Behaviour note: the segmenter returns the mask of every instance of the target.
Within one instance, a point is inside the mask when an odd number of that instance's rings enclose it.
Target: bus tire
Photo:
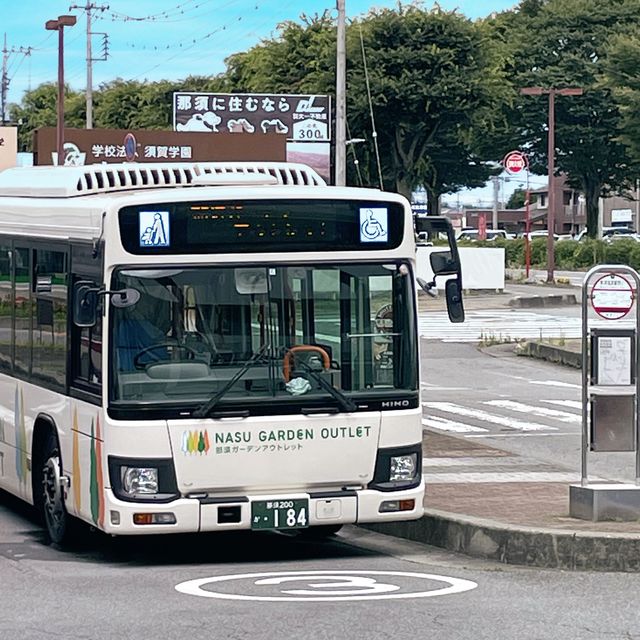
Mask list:
[[[48,544],[64,545],[72,540],[75,524],[65,507],[65,492],[61,482],[61,475],[60,450],[57,436],[54,431],[49,430],[42,443],[39,458],[40,465],[39,478],[40,482],[36,482],[34,500],[45,529]]]
[[[333,525],[318,525],[299,530],[300,537],[310,540],[323,540],[333,536],[340,531],[343,525],[339,524]]]

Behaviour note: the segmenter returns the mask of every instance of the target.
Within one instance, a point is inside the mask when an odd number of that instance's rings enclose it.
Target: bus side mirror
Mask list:
[[[73,309],[73,320],[75,325],[81,327],[94,327],[97,321],[97,315],[98,289],[93,283],[85,281],[80,281],[74,284]]]
[[[430,263],[434,276],[450,275],[454,275],[458,273],[460,269],[459,262],[453,259],[451,251],[435,251],[430,254]]]
[[[462,295],[462,291],[460,282],[458,278],[450,279],[445,282],[445,291],[448,315],[451,322],[454,323],[459,323],[464,322],[465,316]]]
[[[102,290],[95,286],[94,283],[86,281],[78,281],[74,287],[73,312],[73,320],[76,325],[80,327],[94,327],[97,321],[98,297],[102,295],[110,295],[113,306],[120,308],[126,308],[134,305],[140,300],[140,293],[137,289],[130,288],[114,291]]]

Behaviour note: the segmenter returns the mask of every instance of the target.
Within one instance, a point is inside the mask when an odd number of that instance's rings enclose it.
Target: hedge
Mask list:
[[[564,240],[555,243],[555,265],[558,270],[585,270],[599,264],[624,264],[640,271],[640,243],[632,239],[621,239],[607,244],[601,240],[585,239],[580,241]],[[512,268],[523,268],[525,264],[525,242],[523,238],[511,240],[498,239],[491,241],[480,241],[474,242],[460,241],[458,246],[479,247],[500,247],[505,249],[505,267]],[[546,268],[547,238],[536,238],[530,242],[530,265],[534,268]]]

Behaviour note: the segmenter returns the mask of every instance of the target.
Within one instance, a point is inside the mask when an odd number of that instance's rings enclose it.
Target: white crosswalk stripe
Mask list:
[[[516,310],[495,311],[475,310],[467,312],[465,322],[458,324],[451,323],[446,312],[431,312],[421,314],[419,320],[419,331],[422,338],[441,340],[445,342],[476,342],[482,339],[508,340],[543,338],[563,338],[567,339],[580,338],[582,334],[580,317],[564,317],[547,314]]]
[[[424,413],[422,423],[424,427],[438,431],[462,434],[467,438],[482,437],[505,437],[511,435],[571,435],[579,432],[581,423],[581,405],[580,401],[549,399],[538,400],[536,405],[531,405],[524,402],[500,398],[491,400],[471,401],[464,405],[453,402],[441,401],[431,401],[423,402]]]
[[[422,422],[423,426],[431,427],[445,431],[457,433],[484,432],[488,434],[489,430],[485,428],[466,424],[454,421],[438,416],[431,416],[427,417],[423,417]]]
[[[569,412],[550,409],[543,407],[535,407],[518,402],[509,400],[492,400],[483,402],[483,404],[496,407],[503,408],[518,412],[537,416],[550,418],[565,422],[577,424],[581,424],[581,416]]]
[[[554,405],[581,410],[582,408],[582,404],[580,401],[564,400],[541,400],[541,402]]]
[[[448,402],[426,402],[422,405],[429,409],[470,418],[477,421],[482,421],[516,430],[525,431],[554,431],[558,428],[550,425],[525,421],[498,414],[487,412],[481,409],[473,408]]]

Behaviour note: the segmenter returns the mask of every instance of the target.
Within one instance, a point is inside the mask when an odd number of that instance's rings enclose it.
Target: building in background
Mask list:
[[[0,171],[17,165],[18,161],[17,152],[17,128],[8,126],[0,126]]]
[[[78,129],[64,129],[64,158],[61,164],[72,165],[131,162],[150,163],[170,162],[245,161],[284,161],[286,157],[285,138],[271,131],[258,135],[221,134],[215,138],[205,133],[190,132],[182,133],[158,130]],[[39,128],[34,134],[34,165],[58,164],[56,149],[56,128]]]

